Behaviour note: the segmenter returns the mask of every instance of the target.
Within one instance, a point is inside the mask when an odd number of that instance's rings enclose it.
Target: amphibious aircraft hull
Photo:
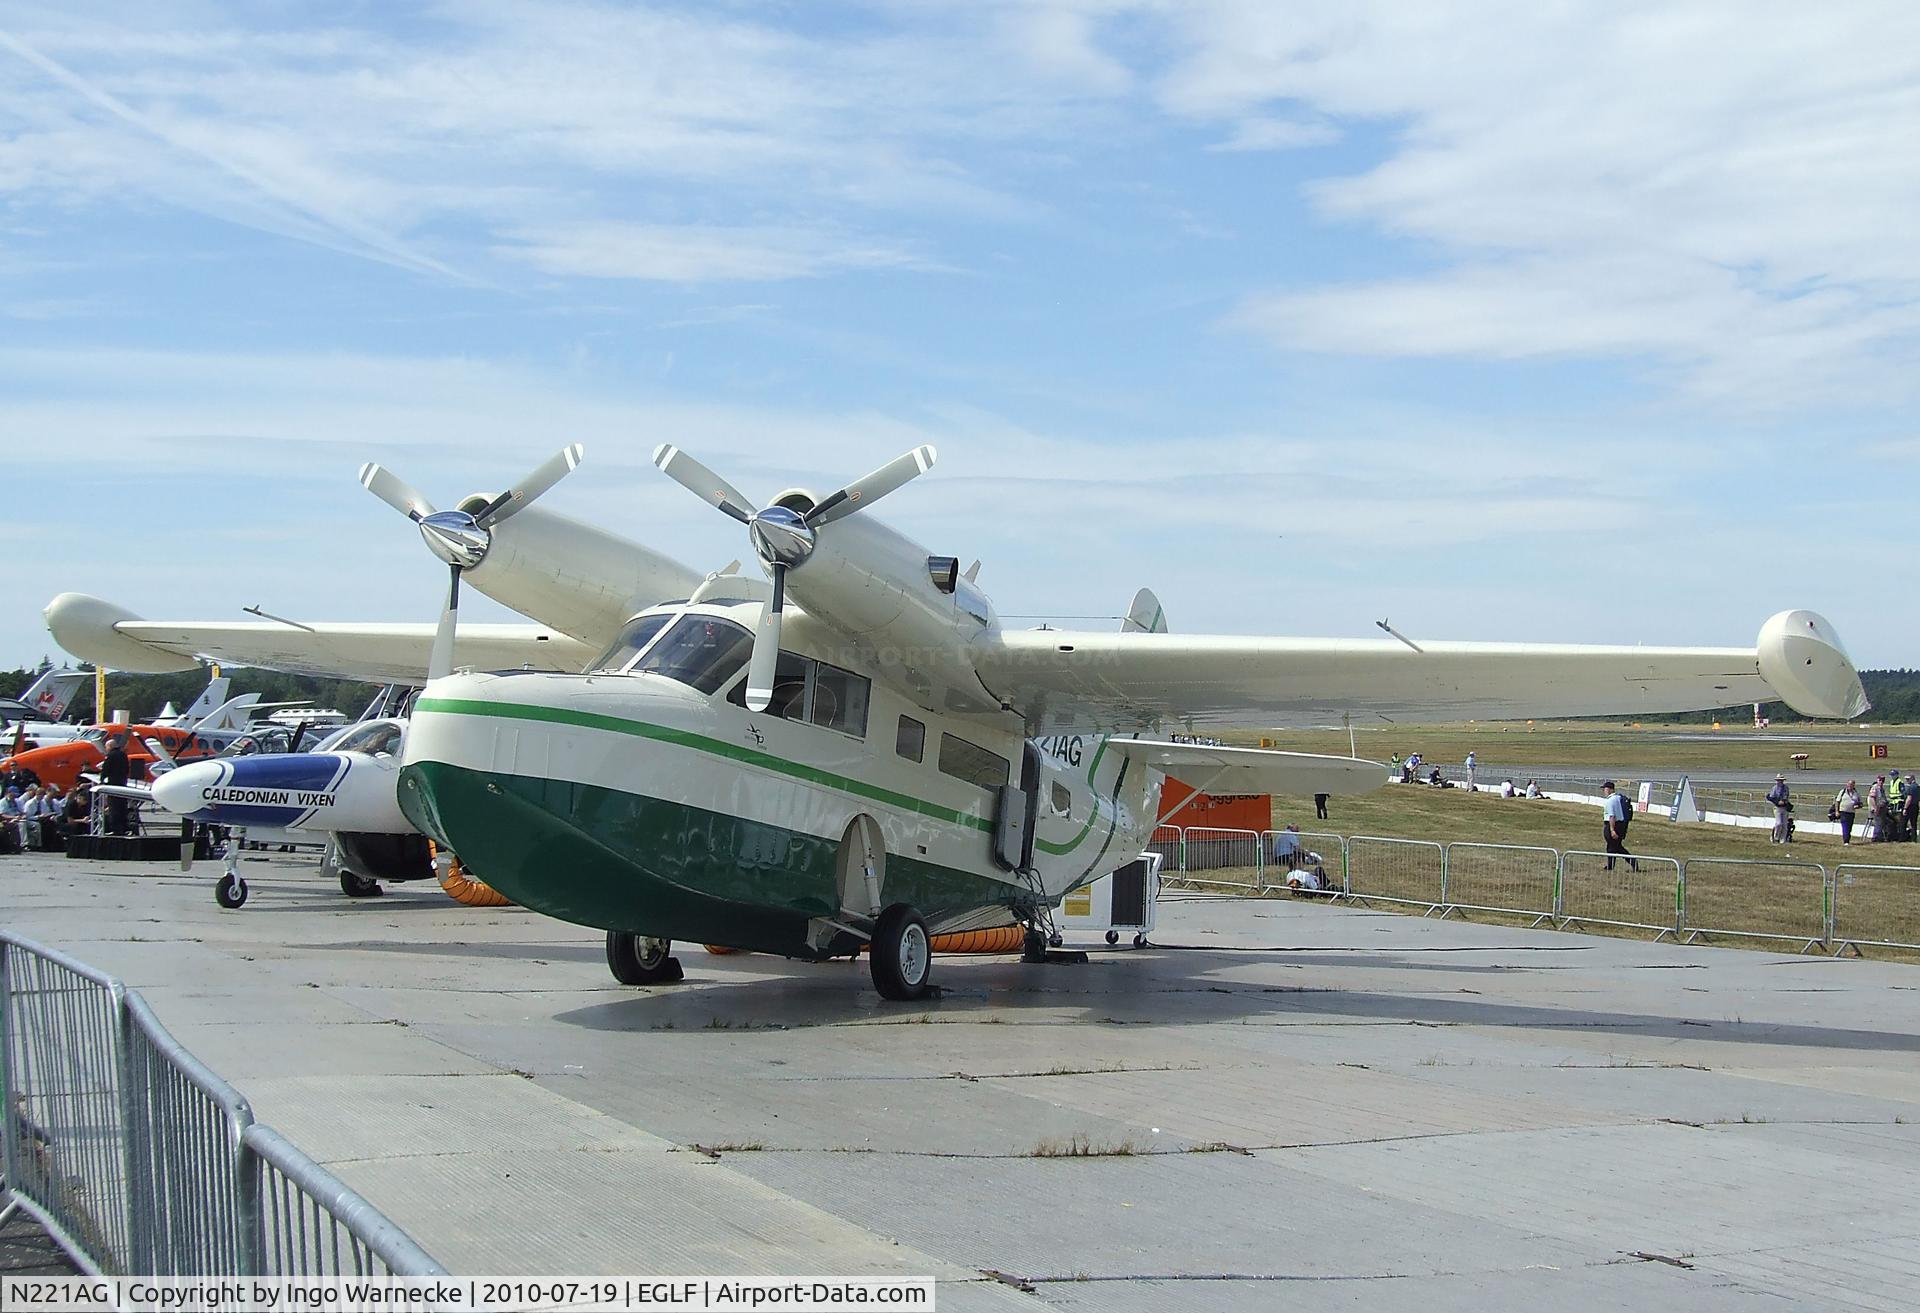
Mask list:
[[[808,958],[850,954],[864,941],[858,933],[833,929],[843,915],[842,839],[855,816],[873,816],[886,838],[885,901],[912,903],[935,933],[1000,924],[1025,885],[962,865],[964,852],[986,867],[987,827],[982,817],[858,779],[856,766],[802,765],[719,735],[718,728],[643,718],[624,700],[610,699],[606,711],[543,704],[536,690],[552,676],[455,676],[417,704],[399,789],[402,809],[417,828],[458,851],[486,854],[477,873],[516,903],[561,919],[603,929]],[[487,698],[452,697],[466,681],[478,681]],[[502,677],[528,692],[526,702],[502,696]],[[576,700],[588,684],[575,679]]]

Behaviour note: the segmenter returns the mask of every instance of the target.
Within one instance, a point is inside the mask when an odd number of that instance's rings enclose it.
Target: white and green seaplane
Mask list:
[[[935,463],[921,446],[827,496],[791,488],[760,506],[676,446],[659,447],[655,464],[743,527],[766,580],[728,569],[703,576],[650,549],[529,504],[581,459],[571,446],[514,488],[440,512],[386,469],[367,465],[361,481],[412,519],[452,574],[440,625],[156,623],[75,593],[54,599],[48,624],[69,652],[124,669],[173,669],[199,656],[394,681],[432,675],[414,710],[399,790],[405,814],[519,904],[607,932],[608,965],[622,983],[678,980],[675,939],[815,960],[870,950],[874,984],[889,999],[917,999],[930,989],[932,935],[1024,922],[1030,949],[1045,949],[1053,910],[1069,892],[1134,861],[1149,841],[1165,776],[1214,791],[1349,794],[1377,787],[1387,774],[1378,762],[1185,742],[1213,728],[1673,712],[1779,699],[1805,714],[1850,718],[1867,708],[1858,677],[1829,624],[1808,610],[1775,614],[1749,649],[1176,636],[1144,589],[1118,633],[1004,629],[970,569],[887,528],[870,508]],[[539,624],[468,626],[454,639],[461,577]]]

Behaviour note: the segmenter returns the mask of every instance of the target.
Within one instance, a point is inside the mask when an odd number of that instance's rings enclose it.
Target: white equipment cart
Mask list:
[[[1077,931],[1104,932],[1107,944],[1116,944],[1122,931],[1133,931],[1133,946],[1145,947],[1148,933],[1153,929],[1160,888],[1161,854],[1147,852],[1121,868],[1067,894],[1055,914],[1056,925],[1063,935]]]

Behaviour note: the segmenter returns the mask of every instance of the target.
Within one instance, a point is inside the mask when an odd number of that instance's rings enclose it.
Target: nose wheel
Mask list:
[[[216,883],[215,894],[216,901],[221,908],[236,909],[244,905],[247,900],[249,892],[246,882],[234,872],[228,872]]]
[[[671,955],[671,940],[609,930],[606,939],[606,954],[609,967],[617,982],[626,985],[649,985],[678,982],[685,977],[680,961]]]
[[[881,996],[891,1001],[912,1001],[925,997],[930,990],[931,956],[930,938],[924,920],[910,905],[894,904],[884,910],[876,922],[871,940],[870,967],[874,983]]]

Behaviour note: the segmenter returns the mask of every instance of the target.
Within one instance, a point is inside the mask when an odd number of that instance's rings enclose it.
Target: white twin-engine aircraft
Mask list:
[[[1120,633],[1004,630],[970,570],[893,532],[869,509],[934,464],[933,448],[920,447],[826,497],[791,489],[759,507],[682,450],[660,446],[656,465],[743,526],[770,583],[728,570],[703,576],[647,548],[529,504],[579,462],[574,445],[511,490],[440,512],[390,472],[369,464],[361,482],[412,519],[452,575],[441,625],[176,624],[144,621],[98,600],[67,593],[48,607],[50,629],[69,652],[121,669],[182,669],[199,657],[403,683],[430,672],[407,738],[399,798],[412,823],[466,857],[511,900],[604,931],[613,975],[634,985],[680,978],[672,939],[814,959],[871,951],[873,980],[887,999],[917,999],[930,988],[930,935],[1023,922],[1038,945],[1066,893],[1135,859],[1149,839],[1165,774],[1199,789],[1295,794],[1363,792],[1386,778],[1377,762],[1172,742],[1174,729],[1338,723],[1344,716],[1417,722],[1692,710],[1777,699],[1813,716],[1854,717],[1867,707],[1859,679],[1829,624],[1806,610],[1774,615],[1752,648],[1705,649],[1172,635],[1147,594]],[[461,577],[539,623],[460,628],[460,671],[452,670]]]

